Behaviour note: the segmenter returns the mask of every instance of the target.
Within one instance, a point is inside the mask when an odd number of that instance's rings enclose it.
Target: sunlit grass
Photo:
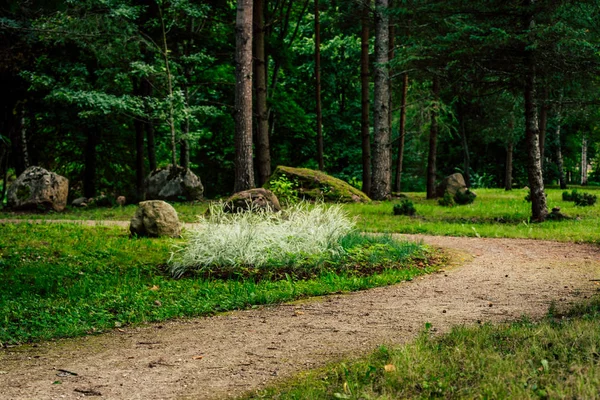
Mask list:
[[[320,370],[304,374],[289,382],[254,393],[246,398],[285,399],[419,399],[442,398],[537,399],[559,398],[586,399],[597,398],[600,385],[600,298],[581,306],[561,318],[552,315],[538,323],[526,321],[508,324],[453,328],[450,333],[440,336],[431,336],[426,330],[411,344],[395,348],[382,347],[368,357],[357,360],[333,364]]]

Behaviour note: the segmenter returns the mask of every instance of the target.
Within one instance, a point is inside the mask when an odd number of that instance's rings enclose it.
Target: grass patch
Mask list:
[[[407,193],[408,198],[415,204],[417,217],[394,215],[392,211],[394,202],[384,202],[368,204],[343,204],[344,209],[357,219],[357,229],[369,232],[391,232],[413,234],[425,234],[454,236],[524,238],[579,242],[600,243],[600,210],[599,206],[585,207],[576,206],[573,202],[562,201],[562,189],[551,188],[547,189],[549,209],[557,206],[572,219],[561,221],[547,221],[543,223],[530,223],[531,205],[523,199],[528,191],[522,189],[509,192],[498,189],[480,189],[476,191],[478,197],[474,203],[455,207],[443,207],[438,205],[436,200],[426,200],[424,193]],[[586,187],[587,192],[600,192],[597,187]]]
[[[406,257],[358,274],[350,268],[333,272],[324,269],[309,279],[299,280],[289,275],[280,280],[256,279],[251,278],[217,279],[195,276],[173,279],[164,267],[173,245],[184,243],[177,239],[131,239],[123,228],[108,226],[93,227],[67,224],[0,224],[0,336],[0,343],[12,344],[97,333],[118,327],[176,318],[211,315],[217,312],[247,308],[258,305],[279,303],[303,297],[358,290],[398,283],[432,271],[434,267],[429,263],[436,258],[421,246],[405,245]],[[359,259],[370,252],[356,251],[355,257]]]
[[[84,208],[67,206],[64,211],[58,212],[52,210],[43,213],[21,212],[13,212],[5,209],[0,211],[0,219],[21,219],[42,220],[46,219],[53,220],[92,220],[97,221],[104,220],[129,221],[133,217],[138,206],[131,204],[132,205],[107,207],[88,207]],[[176,208],[181,222],[194,223],[197,219],[197,215],[203,214],[208,208],[209,202],[180,203],[169,203]]]
[[[538,323],[527,321],[494,326],[488,324],[478,327],[455,327],[449,334],[433,337],[426,330],[413,344],[393,349],[382,347],[370,356],[361,360],[333,365],[300,377],[291,383],[252,394],[247,398],[292,399],[378,399],[483,398],[543,399],[552,398],[597,398],[600,385],[600,297],[590,302],[583,304],[558,318],[555,314]]]

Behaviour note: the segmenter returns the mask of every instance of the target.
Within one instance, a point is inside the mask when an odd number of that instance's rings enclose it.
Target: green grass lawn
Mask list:
[[[549,209],[559,206],[562,212],[573,219],[564,221],[549,221],[539,224],[529,222],[531,211],[531,203],[524,201],[527,191],[522,189],[507,192],[502,189],[476,189],[478,197],[473,204],[461,206],[445,207],[438,205],[437,200],[425,200],[425,193],[406,193],[407,197],[416,204],[417,215],[412,217],[392,215],[393,205],[400,201],[374,202],[370,204],[343,204],[344,209],[356,218],[360,230],[371,232],[388,232],[437,235],[526,238],[578,242],[600,243],[600,203],[590,207],[575,206],[573,202],[562,201],[562,190],[550,187],[547,191]],[[64,212],[43,214],[0,212],[0,218],[35,219],[108,220],[130,220],[136,209],[135,204],[122,207],[96,208],[67,208]],[[173,203],[182,222],[195,222],[207,210],[209,201],[195,203]],[[587,192],[600,196],[600,187],[571,187],[581,192]]]
[[[537,323],[525,321],[495,326],[486,324],[474,327],[455,327],[449,334],[432,337],[426,330],[411,344],[396,348],[381,348],[370,356],[363,359],[333,364],[319,370],[306,373],[289,382],[254,393],[246,397],[254,399],[306,400],[323,399],[427,399],[435,398],[494,399],[597,399],[600,381],[600,297],[561,316],[551,315]]]
[[[400,201],[368,204],[348,204],[343,207],[357,219],[359,229],[370,232],[391,232],[417,234],[519,238],[527,238],[579,242],[600,243],[600,205],[585,207],[575,206],[573,202],[562,201],[562,189],[547,189],[549,208],[560,207],[562,212],[573,219],[561,221],[547,221],[543,223],[530,223],[531,203],[524,201],[527,191],[522,189],[509,192],[499,189],[483,189],[475,190],[478,196],[474,203],[468,205],[445,207],[438,205],[437,200],[425,200],[425,193],[407,193],[407,197],[414,202],[417,214],[413,216],[395,216],[392,211],[393,205]],[[578,188],[579,191],[600,195],[600,188],[595,187]]]
[[[130,238],[125,229],[112,226],[92,227],[68,224],[25,224],[0,224],[0,339],[0,343],[11,344],[96,333],[124,326],[176,318],[210,315],[219,312],[287,301],[307,296],[315,296],[344,291],[353,291],[397,283],[434,270],[428,263],[433,254],[416,244],[396,245],[396,259],[390,263],[388,252],[382,252],[386,242],[370,246],[356,247],[348,259],[340,259],[348,268],[339,265],[330,271],[322,268],[306,279],[298,279],[290,274],[284,274],[284,279],[264,279],[235,276],[228,279],[189,274],[180,279],[174,279],[163,268],[175,244],[184,244],[182,239],[144,239]],[[362,269],[354,268],[360,264]]]

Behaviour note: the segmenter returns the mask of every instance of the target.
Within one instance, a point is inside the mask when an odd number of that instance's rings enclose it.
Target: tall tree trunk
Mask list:
[[[563,158],[562,151],[561,135],[562,113],[562,101],[563,97],[562,92],[560,98],[558,105],[557,118],[557,125],[555,133],[556,159],[557,166],[559,177],[559,182],[561,190],[567,189],[567,184],[565,175]]]
[[[180,165],[184,168],[188,169],[190,162],[190,151],[191,151],[189,139],[190,129],[190,122],[189,113],[186,113],[185,121],[183,125],[183,134],[180,140]],[[189,89],[187,83],[184,87],[184,93],[185,107],[188,108],[189,106]],[[191,73],[186,73],[187,78],[186,81],[189,82],[189,77],[191,77]]]
[[[135,165],[136,171],[136,196],[138,201],[143,201],[145,198],[145,192],[144,181],[145,177],[144,168],[144,121],[136,119],[134,121],[134,127],[136,134],[136,161]]]
[[[319,170],[324,170],[324,157],[322,125],[322,116],[321,93],[321,60],[320,47],[321,43],[320,34],[319,5],[319,0],[314,0],[315,26],[315,68],[316,90],[315,94],[316,98],[317,140],[317,158]]]
[[[389,31],[388,0],[375,0],[375,39],[374,94],[374,135],[372,180],[371,197],[375,200],[382,200],[388,198],[391,193],[391,166],[389,112],[389,60],[388,56],[389,48]]]
[[[394,102],[393,98],[394,90],[394,81],[391,77],[395,74],[392,65],[392,61],[395,56],[395,34],[396,36],[395,22],[392,15],[390,16],[388,22],[389,47],[388,56],[389,63],[388,72],[390,78],[388,80],[389,87],[388,89],[389,93],[388,118],[389,119],[388,124],[390,131],[390,144],[389,148],[390,154],[390,179],[391,179],[393,160],[393,152],[391,139],[393,128],[393,112]],[[395,0],[389,0],[389,7],[394,8]]]
[[[21,131],[20,140],[23,160],[23,164],[25,169],[29,168],[30,164],[29,154],[28,150],[27,129],[26,120],[25,115],[26,117],[26,110],[25,103],[22,103],[21,106],[20,125]]]
[[[96,194],[96,179],[97,157],[97,147],[99,130],[95,127],[88,127],[85,128],[87,133],[84,155],[84,179],[83,184],[84,192],[84,196],[88,198],[94,197]]]
[[[256,143],[256,160],[258,176],[258,185],[261,186],[268,180],[271,174],[271,164],[267,99],[267,74],[265,48],[264,6],[264,0],[254,0],[254,81],[256,97],[256,114],[257,120]]]
[[[370,1],[363,5],[361,16],[361,110],[361,127],[362,149],[362,191],[367,194],[371,192],[371,155],[369,111],[370,101],[369,72],[369,28],[370,6]]]
[[[512,191],[512,181],[513,161],[513,157],[514,145],[512,141],[507,144],[506,151],[505,174],[505,191]]]
[[[540,159],[540,164],[543,172],[545,153],[545,146],[547,127],[547,120],[549,108],[548,99],[548,88],[545,86],[542,98],[542,102],[540,110],[539,131],[539,137]]]
[[[236,75],[235,98],[235,174],[234,191],[239,192],[254,187],[254,177],[252,153],[252,34],[253,0],[237,0],[236,29]]]
[[[539,131],[536,98],[536,63],[534,56],[533,49],[528,49],[524,44],[525,65],[526,69],[524,90],[525,110],[526,141],[527,163],[528,181],[531,194],[532,206],[532,221],[541,222],[545,220],[548,213],[541,166],[539,142]],[[525,25],[527,29],[533,29],[535,23],[533,14],[525,15]],[[530,7],[534,2],[534,0],[524,0],[526,7]]]
[[[408,88],[408,74],[404,72],[403,79],[401,99],[399,131],[398,150],[396,164],[395,184],[394,185],[395,191],[400,192],[401,190],[401,179],[403,167],[403,156],[405,143],[406,129],[406,108]]]
[[[176,134],[174,116],[174,100],[172,76],[170,71],[169,50],[167,44],[167,40],[166,31],[162,8],[160,5],[158,8],[162,32],[162,36],[163,46],[162,50],[164,59],[167,78],[168,100],[168,123],[170,128],[171,140],[171,161],[173,166],[177,166],[177,157]]]
[[[457,108],[458,106],[458,112],[457,114],[461,139],[462,143],[463,153],[463,173],[466,185],[469,187],[471,186],[470,177],[470,157],[468,145],[466,126],[465,115],[465,108],[463,100],[459,98]]]
[[[427,190],[426,199],[432,199],[437,197],[436,190],[436,174],[437,170],[436,168],[437,150],[438,128],[438,120],[437,120],[439,112],[439,78],[434,75],[433,82],[433,87],[434,103],[431,110],[431,121],[430,128],[429,147],[426,184]]]
[[[588,175],[587,171],[588,163],[587,155],[588,149],[588,140],[586,134],[584,133],[582,137],[582,141],[581,164],[581,185],[585,187],[588,183]]]
[[[8,168],[9,152],[8,148],[4,150],[4,158],[2,158],[3,163],[2,161],[0,164],[0,168],[2,168],[3,173],[2,177],[3,183],[2,188],[0,192],[0,209],[3,205],[3,203],[6,195],[8,175]]]
[[[155,132],[150,107],[149,109],[148,101],[145,101],[145,117],[144,126],[146,133],[147,148],[149,167],[150,171],[156,170],[157,166],[156,153],[155,136]],[[143,79],[141,85],[142,83],[142,92],[144,96],[149,98],[152,94],[152,85],[148,79]]]

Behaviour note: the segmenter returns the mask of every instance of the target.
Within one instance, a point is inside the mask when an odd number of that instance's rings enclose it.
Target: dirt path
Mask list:
[[[600,248],[587,245],[525,240],[412,236],[428,243],[472,254],[462,266],[399,285],[345,295],[336,295],[298,303],[231,313],[217,317],[159,324],[92,337],[44,343],[34,347],[16,347],[0,352],[0,399],[73,399],[100,393],[103,399],[216,399],[234,396],[305,369],[315,367],[337,358],[368,351],[383,343],[404,343],[415,337],[429,321],[437,331],[444,331],[453,325],[516,319],[525,314],[535,318],[543,315],[551,302],[565,303],[591,296],[600,286],[589,280],[600,278]],[[59,369],[75,372],[77,376],[57,376]]]

